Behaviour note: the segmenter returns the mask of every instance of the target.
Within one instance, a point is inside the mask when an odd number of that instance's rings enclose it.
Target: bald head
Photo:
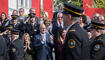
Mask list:
[[[41,24],[40,28],[40,32],[43,34],[47,33],[46,32],[46,28],[45,24]]]

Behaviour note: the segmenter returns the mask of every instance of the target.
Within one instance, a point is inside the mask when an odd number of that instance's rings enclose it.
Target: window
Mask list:
[[[25,8],[29,9],[30,7],[31,9],[31,0],[25,0]]]
[[[18,1],[17,5],[18,7],[16,8],[21,7],[21,0],[16,0]]]
[[[24,8],[26,12],[24,13],[27,14],[28,14],[28,12],[31,7],[31,0],[9,0],[8,5],[9,3],[9,16],[11,16],[13,10],[18,10],[20,8]]]

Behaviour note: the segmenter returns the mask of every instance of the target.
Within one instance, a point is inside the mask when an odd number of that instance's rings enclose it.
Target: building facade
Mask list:
[[[25,9],[25,15],[27,15],[29,13],[29,10],[30,8],[35,8],[36,9],[36,15],[37,17],[40,17],[41,14],[41,11],[43,10],[43,11],[47,11],[51,20],[53,15],[53,0],[2,0],[0,1],[0,15],[2,12],[6,12],[7,15],[8,15],[8,17],[10,17],[12,13],[13,10],[19,10],[19,8],[24,8]],[[41,10],[42,9],[42,10]]]
[[[25,15],[29,13],[29,8],[30,10],[32,3],[31,5],[31,0],[8,0],[9,1],[8,4],[9,11],[8,9],[9,17],[11,15],[13,10],[19,10],[19,8],[24,8],[25,10]]]

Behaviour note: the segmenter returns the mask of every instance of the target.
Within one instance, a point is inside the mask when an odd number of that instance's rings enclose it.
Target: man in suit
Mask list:
[[[63,13],[59,12],[57,15],[57,19],[56,22],[53,23],[53,27],[52,32],[54,36],[54,41],[55,43],[59,32],[59,31],[63,29],[64,27],[63,17]]]
[[[62,13],[64,9],[63,10],[64,6],[65,5],[61,4],[59,10],[59,11],[54,12],[52,20],[52,23],[55,23],[57,20],[57,15],[60,11]]]
[[[68,29],[65,40],[63,47],[63,52],[62,50],[63,56],[63,60],[89,60],[89,43],[88,38],[89,40],[87,32],[82,28],[80,27],[79,23],[80,19],[80,15],[82,15],[82,13],[84,10],[79,8],[79,7],[72,5],[68,3],[64,3],[64,13],[67,14],[68,14],[68,18],[66,19],[70,19],[69,18],[70,13],[72,16],[72,20],[71,21],[72,25],[70,25],[70,27]]]
[[[12,40],[11,41],[9,49],[10,49],[9,54],[10,54],[9,57],[10,55],[10,60],[24,60],[24,47],[22,42],[23,41],[19,39],[19,30],[14,29],[12,30],[11,31],[11,35],[12,33],[11,38]]]
[[[52,36],[51,36],[47,33],[46,32],[46,28],[44,24],[43,23],[40,27],[40,33],[35,36],[34,41],[34,46],[36,50],[37,53],[35,54],[37,54],[36,57],[37,55],[36,60],[52,60],[51,57],[51,46],[53,46],[54,45]]]
[[[59,12],[57,15],[57,19],[56,22],[53,23],[53,27],[54,29],[52,30],[60,29],[58,28],[62,29],[64,26],[63,17],[63,13]]]

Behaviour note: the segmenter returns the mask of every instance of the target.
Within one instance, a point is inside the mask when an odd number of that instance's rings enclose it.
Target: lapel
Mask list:
[[[39,34],[39,38],[37,39],[41,40],[42,38],[41,34]]]

